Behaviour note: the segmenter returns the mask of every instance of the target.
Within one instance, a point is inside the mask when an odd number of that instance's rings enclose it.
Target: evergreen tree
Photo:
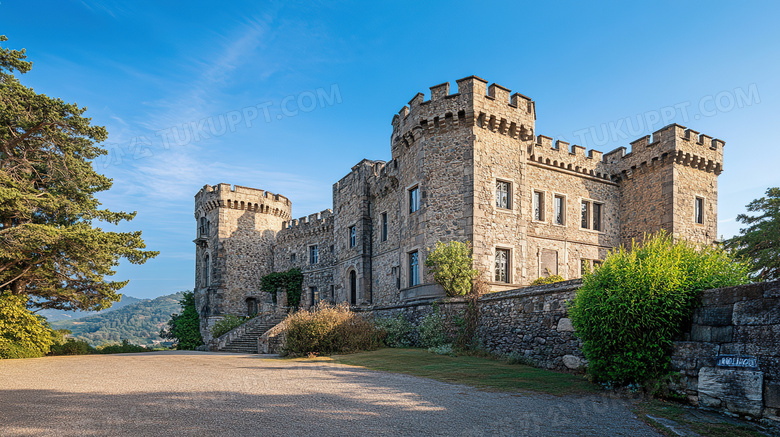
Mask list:
[[[168,322],[167,327],[160,331],[160,336],[164,338],[173,339],[178,341],[177,349],[182,350],[194,350],[199,346],[204,344],[199,327],[199,317],[196,308],[193,292],[184,292],[183,296],[180,302],[182,306],[182,314],[172,314],[171,318]]]
[[[94,171],[91,161],[107,152],[97,145],[108,137],[105,127],[91,125],[91,119],[83,116],[86,109],[33,91],[20,83],[14,74],[28,72],[33,64],[26,60],[25,50],[12,50],[0,47],[0,292],[24,297],[29,308],[40,308],[94,310],[106,308],[121,298],[118,292],[129,281],[108,281],[104,277],[113,275],[121,257],[135,264],[141,264],[158,253],[146,250],[140,232],[109,232],[92,225],[95,220],[113,224],[132,219],[136,213],[117,212],[101,209],[95,194],[111,188],[112,180]],[[0,36],[0,42],[7,41],[6,36]]]
[[[740,234],[730,239],[725,242],[726,247],[736,258],[742,258],[749,263],[753,274],[763,280],[775,280],[780,279],[780,187],[773,187],[766,190],[766,196],[750,202],[747,206],[747,211],[760,213],[756,215],[739,214],[736,220],[748,226],[740,230]]]

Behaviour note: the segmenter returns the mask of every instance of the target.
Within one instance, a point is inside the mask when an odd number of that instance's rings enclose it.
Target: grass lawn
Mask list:
[[[365,367],[371,369],[402,373],[429,378],[445,382],[462,384],[490,390],[509,391],[528,390],[556,395],[598,392],[598,388],[587,381],[583,375],[575,375],[555,372],[517,364],[509,364],[491,359],[472,356],[453,357],[431,353],[421,349],[404,349],[387,348],[379,350],[352,354],[318,358],[318,360],[329,360],[337,363]]]

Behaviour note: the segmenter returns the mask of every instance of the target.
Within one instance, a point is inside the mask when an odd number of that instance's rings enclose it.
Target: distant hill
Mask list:
[[[167,323],[172,313],[181,313],[181,307],[179,303],[183,296],[181,292],[175,294],[163,296],[150,300],[141,300],[109,312],[103,312],[74,320],[62,320],[49,323],[55,329],[69,329],[75,338],[85,340],[94,346],[119,342],[126,339],[135,344],[151,346],[165,340],[159,337],[159,331]]]
[[[120,301],[113,304],[110,308],[99,311],[70,311],[50,309],[41,310],[35,313],[46,318],[49,322],[53,322],[63,320],[73,320],[97,314],[103,314],[141,301],[143,300],[131,296],[123,295]]]

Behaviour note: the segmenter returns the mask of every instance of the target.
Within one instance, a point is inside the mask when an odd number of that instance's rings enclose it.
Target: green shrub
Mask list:
[[[124,339],[121,344],[116,344],[108,345],[101,347],[97,348],[96,352],[100,354],[130,353],[143,352],[149,352],[149,349],[145,348],[145,347],[129,343],[129,341]]]
[[[434,311],[423,318],[418,327],[418,343],[420,347],[427,348],[434,348],[442,346],[451,342],[447,334],[443,317],[438,308],[439,307],[434,307]]]
[[[748,282],[747,267],[743,264],[735,261],[721,249],[695,245],[685,241],[675,241],[667,234],[661,233],[654,236],[648,236],[642,246],[634,244],[630,250],[621,249],[611,252],[600,268],[585,276],[582,288],[578,291],[569,311],[576,332],[584,341],[583,351],[589,362],[589,371],[596,382],[615,384],[641,383],[667,373],[672,343],[690,318],[700,291],[713,288],[733,286]]]
[[[565,281],[566,279],[557,274],[555,275],[550,275],[546,277],[540,277],[531,282],[531,286],[551,284],[558,282]]]
[[[81,355],[94,353],[97,351],[84,340],[69,339],[62,343],[56,343],[52,345],[49,355]]]
[[[452,241],[445,244],[438,241],[434,250],[430,251],[425,261],[425,265],[429,267],[434,276],[435,282],[442,286],[448,296],[457,296],[464,295],[470,292],[472,288],[472,282],[479,272],[473,268],[472,251],[470,243],[463,243],[456,241]]]
[[[0,293],[0,358],[26,358],[43,356],[48,352],[53,341],[52,332],[45,319],[30,312],[27,308],[27,295],[15,295],[9,292]]]
[[[349,353],[364,350],[372,350],[382,346],[382,333],[374,323],[361,314],[351,312],[348,305],[332,306],[321,302],[317,307],[309,310],[301,310],[291,315],[286,319],[287,327],[285,353],[295,356],[303,356],[309,354],[327,355],[337,353]]]
[[[182,314],[172,314],[165,328],[160,331],[160,337],[168,339],[172,339],[177,342],[176,349],[181,350],[194,350],[199,346],[204,344],[201,334],[199,316],[195,304],[193,292],[184,292],[181,300],[179,301],[182,307]]]
[[[386,346],[395,348],[412,346],[413,342],[412,336],[414,329],[412,325],[404,318],[402,314],[399,314],[395,317],[376,318],[375,323],[379,330],[384,333],[384,342]]]
[[[232,315],[226,315],[220,320],[215,323],[211,328],[211,333],[213,338],[219,337],[241,325],[248,319],[239,317]]]

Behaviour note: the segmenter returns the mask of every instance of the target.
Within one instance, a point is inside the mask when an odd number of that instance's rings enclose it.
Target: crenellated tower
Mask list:
[[[195,296],[198,309],[201,315],[201,329],[204,339],[209,338],[208,327],[221,317],[230,314],[240,316],[248,315],[259,302],[265,302],[270,297],[262,295],[260,281],[263,276],[273,271],[273,246],[277,234],[291,217],[291,203],[286,197],[262,190],[221,183],[215,186],[206,185],[195,195],[195,218],[197,222]]]

